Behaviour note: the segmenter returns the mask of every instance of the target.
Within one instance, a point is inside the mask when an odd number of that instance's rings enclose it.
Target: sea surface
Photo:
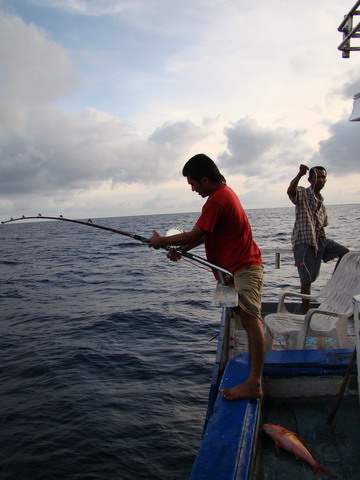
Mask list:
[[[215,337],[220,323],[221,309],[210,304],[216,284],[211,272],[185,260],[175,263],[169,262],[163,250],[154,250],[128,237],[80,225],[59,221],[48,222],[35,220],[0,225],[0,480],[153,480],[180,480],[188,478],[201,438],[217,341]],[[298,288],[297,272],[293,264],[290,242],[294,208],[248,210],[255,239],[263,252],[265,271],[264,301],[275,301],[283,288]],[[197,213],[92,219],[94,223],[149,237],[154,227],[163,235],[171,227],[190,229],[198,217]],[[326,234],[353,250],[360,249],[359,231],[360,219],[359,205],[327,206],[330,222]],[[330,276],[334,266],[332,262],[324,266],[313,290],[319,289]],[[282,249],[280,270],[275,265],[275,249]],[[205,256],[201,247],[195,253]]]

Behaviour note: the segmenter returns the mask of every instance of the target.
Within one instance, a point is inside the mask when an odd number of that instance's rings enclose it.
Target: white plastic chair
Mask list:
[[[277,313],[265,316],[266,334],[266,349],[271,351],[273,343],[273,335],[278,334],[284,336],[287,349],[305,349],[306,336],[323,337],[332,337],[337,340],[340,348],[347,348],[347,327],[348,319],[353,313],[353,296],[360,293],[360,252],[348,252],[342,259],[330,279],[323,287],[318,295],[307,295],[296,292],[286,291],[280,295]],[[320,307],[311,309],[304,315],[290,313],[285,306],[286,297],[295,297],[321,301]]]

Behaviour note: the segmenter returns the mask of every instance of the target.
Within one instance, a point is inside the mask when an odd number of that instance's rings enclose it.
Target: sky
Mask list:
[[[274,0],[270,2],[257,0],[0,0],[0,220],[26,215],[62,215],[74,218],[92,218],[189,212],[200,212],[204,200],[191,190],[181,172],[185,162],[196,153],[205,153],[216,162],[228,183],[237,193],[245,209],[287,207],[291,205],[285,190],[302,163],[310,166],[323,165],[328,171],[328,181],[323,193],[326,205],[360,203],[360,122],[349,122],[354,95],[360,91],[360,52],[354,52],[345,60],[337,48],[343,36],[336,30],[355,0]],[[308,186],[305,176],[299,185]]]

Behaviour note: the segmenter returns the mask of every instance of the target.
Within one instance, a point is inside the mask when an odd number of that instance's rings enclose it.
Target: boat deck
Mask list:
[[[354,395],[344,397],[331,424],[327,424],[327,418],[334,402],[334,397],[325,396],[313,398],[281,399],[274,399],[266,398],[264,404],[262,422],[282,425],[299,435],[311,449],[315,459],[323,466],[332,472],[340,479],[352,479],[360,477],[360,457],[359,453],[360,437],[360,419],[359,398]],[[311,468],[306,462],[296,459],[294,455],[283,450],[277,453],[274,442],[265,432],[260,431],[258,439],[258,455],[253,479],[259,480],[279,480],[283,479],[302,480],[311,480],[315,478]]]
[[[264,370],[264,401],[246,399],[235,402],[230,402],[217,395],[191,475],[191,480],[226,480],[263,480],[300,479],[315,478],[311,468],[308,464],[285,451],[277,453],[274,442],[260,427],[265,423],[279,424],[303,438],[319,463],[341,479],[358,479],[360,470],[360,457],[358,453],[360,441],[360,414],[356,374],[352,375],[349,387],[338,408],[331,424],[327,424],[328,417],[336,403],[336,399],[353,353],[351,349],[325,350],[315,350],[267,351]],[[249,361],[248,354],[242,354],[231,359],[227,365],[219,388],[227,388],[245,380],[249,373]]]

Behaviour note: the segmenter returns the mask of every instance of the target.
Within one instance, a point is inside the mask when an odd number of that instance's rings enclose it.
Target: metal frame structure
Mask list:
[[[338,50],[342,51],[342,58],[350,58],[350,51],[360,51],[360,45],[357,46],[351,45],[351,40],[356,38],[360,38],[360,21],[354,26],[354,16],[360,16],[360,0],[358,0],[348,13],[345,15],[344,19],[338,28],[339,32],[343,33],[343,40],[339,46],[338,45]]]

